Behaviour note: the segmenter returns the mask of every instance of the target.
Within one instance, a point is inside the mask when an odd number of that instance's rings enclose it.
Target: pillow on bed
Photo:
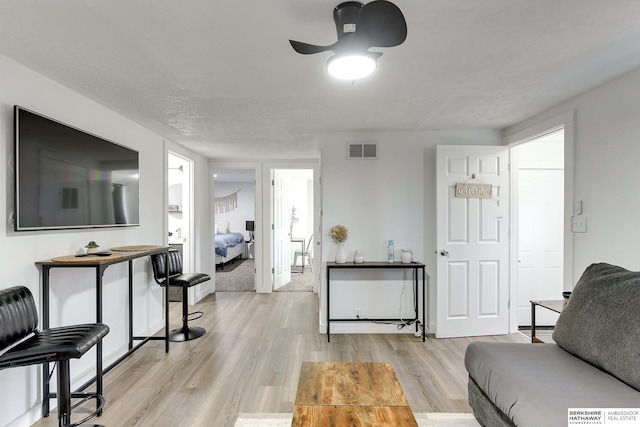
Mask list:
[[[219,234],[228,234],[230,229],[230,222],[228,221],[225,222],[216,224],[216,233]]]

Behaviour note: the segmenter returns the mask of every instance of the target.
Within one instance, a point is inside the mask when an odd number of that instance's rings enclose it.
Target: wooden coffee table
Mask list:
[[[393,366],[389,363],[353,362],[305,362],[302,366],[294,410],[292,427],[331,426],[406,426],[417,427],[417,423],[394,371]]]

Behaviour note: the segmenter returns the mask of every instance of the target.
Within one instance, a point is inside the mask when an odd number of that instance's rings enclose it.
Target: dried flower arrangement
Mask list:
[[[347,239],[348,235],[348,230],[345,226],[341,225],[334,225],[329,231],[329,235],[332,241],[336,243],[340,243],[345,241]]]
[[[296,208],[294,205],[292,208],[290,224],[290,235],[293,235],[292,229],[293,231],[293,227],[299,220],[299,219],[296,215]]]

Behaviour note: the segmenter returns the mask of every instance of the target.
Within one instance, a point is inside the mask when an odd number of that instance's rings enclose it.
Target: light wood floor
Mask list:
[[[426,343],[411,335],[332,335],[331,343],[327,343],[326,335],[318,333],[318,294],[302,292],[265,294],[229,292],[210,295],[195,306],[206,315],[193,323],[208,330],[204,337],[184,343],[172,343],[169,354],[164,354],[164,343],[157,341],[148,343],[105,376],[105,397],[107,401],[103,417],[91,420],[109,427],[134,426],[233,426],[238,413],[292,413],[300,369],[302,361],[376,361],[392,363],[411,407],[414,412],[471,412],[467,399],[467,377],[463,362],[466,346],[473,340],[527,342],[521,333],[498,337],[448,339],[429,338]],[[180,303],[172,303],[171,311],[172,327],[180,325]],[[57,426],[55,411],[49,418],[38,421],[34,427]]]

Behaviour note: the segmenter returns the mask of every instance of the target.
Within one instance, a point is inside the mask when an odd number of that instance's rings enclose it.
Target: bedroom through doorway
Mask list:
[[[256,283],[255,249],[256,243],[255,235],[256,215],[256,171],[252,169],[214,169],[214,197],[213,210],[215,241],[215,262],[216,266],[215,281],[216,292],[256,292]]]

